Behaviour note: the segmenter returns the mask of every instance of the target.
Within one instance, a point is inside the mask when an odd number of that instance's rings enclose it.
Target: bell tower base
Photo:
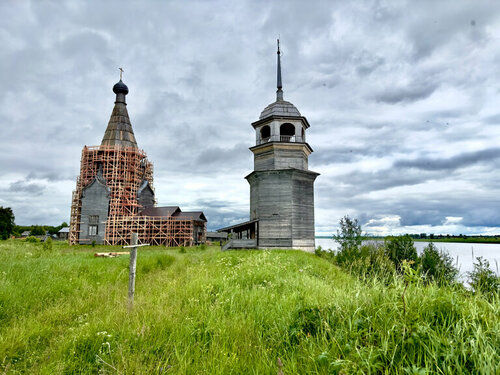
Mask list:
[[[250,220],[258,220],[258,248],[287,248],[300,249],[313,252],[315,248],[314,213],[314,181],[319,174],[311,171],[291,169],[255,171],[246,177],[250,185]]]

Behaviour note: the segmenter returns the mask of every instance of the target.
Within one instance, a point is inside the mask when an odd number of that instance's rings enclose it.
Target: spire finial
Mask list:
[[[120,67],[119,69],[120,71],[120,80],[122,80],[122,73],[124,72],[123,68]]]
[[[280,55],[281,55],[279,43],[279,37],[277,40],[277,100],[283,100],[282,82],[281,71],[281,66]]]

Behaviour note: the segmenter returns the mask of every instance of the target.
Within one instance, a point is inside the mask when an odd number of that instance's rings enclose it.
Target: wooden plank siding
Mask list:
[[[314,247],[314,199],[313,184],[317,174],[313,172],[293,169],[284,170],[256,171],[247,177],[250,185],[250,203],[251,219],[259,219],[259,247],[281,247],[288,248],[300,246]]]

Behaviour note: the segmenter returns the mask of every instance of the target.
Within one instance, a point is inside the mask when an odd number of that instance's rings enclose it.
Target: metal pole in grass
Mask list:
[[[128,297],[128,310],[132,310],[133,306],[135,290],[136,263],[137,259],[137,247],[148,246],[150,244],[144,244],[138,245],[138,233],[131,233],[131,245],[123,246],[123,248],[130,248],[130,259],[129,274]]]

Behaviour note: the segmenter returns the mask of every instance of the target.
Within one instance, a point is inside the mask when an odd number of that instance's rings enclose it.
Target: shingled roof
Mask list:
[[[148,207],[141,211],[140,215],[145,216],[171,216],[178,212],[182,212],[178,206],[165,206],[163,207]]]
[[[176,217],[190,219],[192,220],[207,221],[206,217],[205,217],[203,212],[199,211],[193,212],[183,212],[179,211],[181,212],[177,212],[172,216]]]
[[[125,96],[128,94],[128,88],[121,80],[112,88],[116,95],[116,100],[106,131],[102,140],[101,145],[106,146],[113,146],[120,145],[118,146],[138,148],[137,143],[133,131],[126,106]]]
[[[192,220],[203,221],[207,221],[206,217],[202,211],[184,212],[181,211],[180,207],[176,206],[166,206],[162,207],[150,207],[143,209],[140,213],[140,215],[145,216],[152,216],[156,217],[160,216],[165,217],[169,217],[171,216],[176,218]]]

